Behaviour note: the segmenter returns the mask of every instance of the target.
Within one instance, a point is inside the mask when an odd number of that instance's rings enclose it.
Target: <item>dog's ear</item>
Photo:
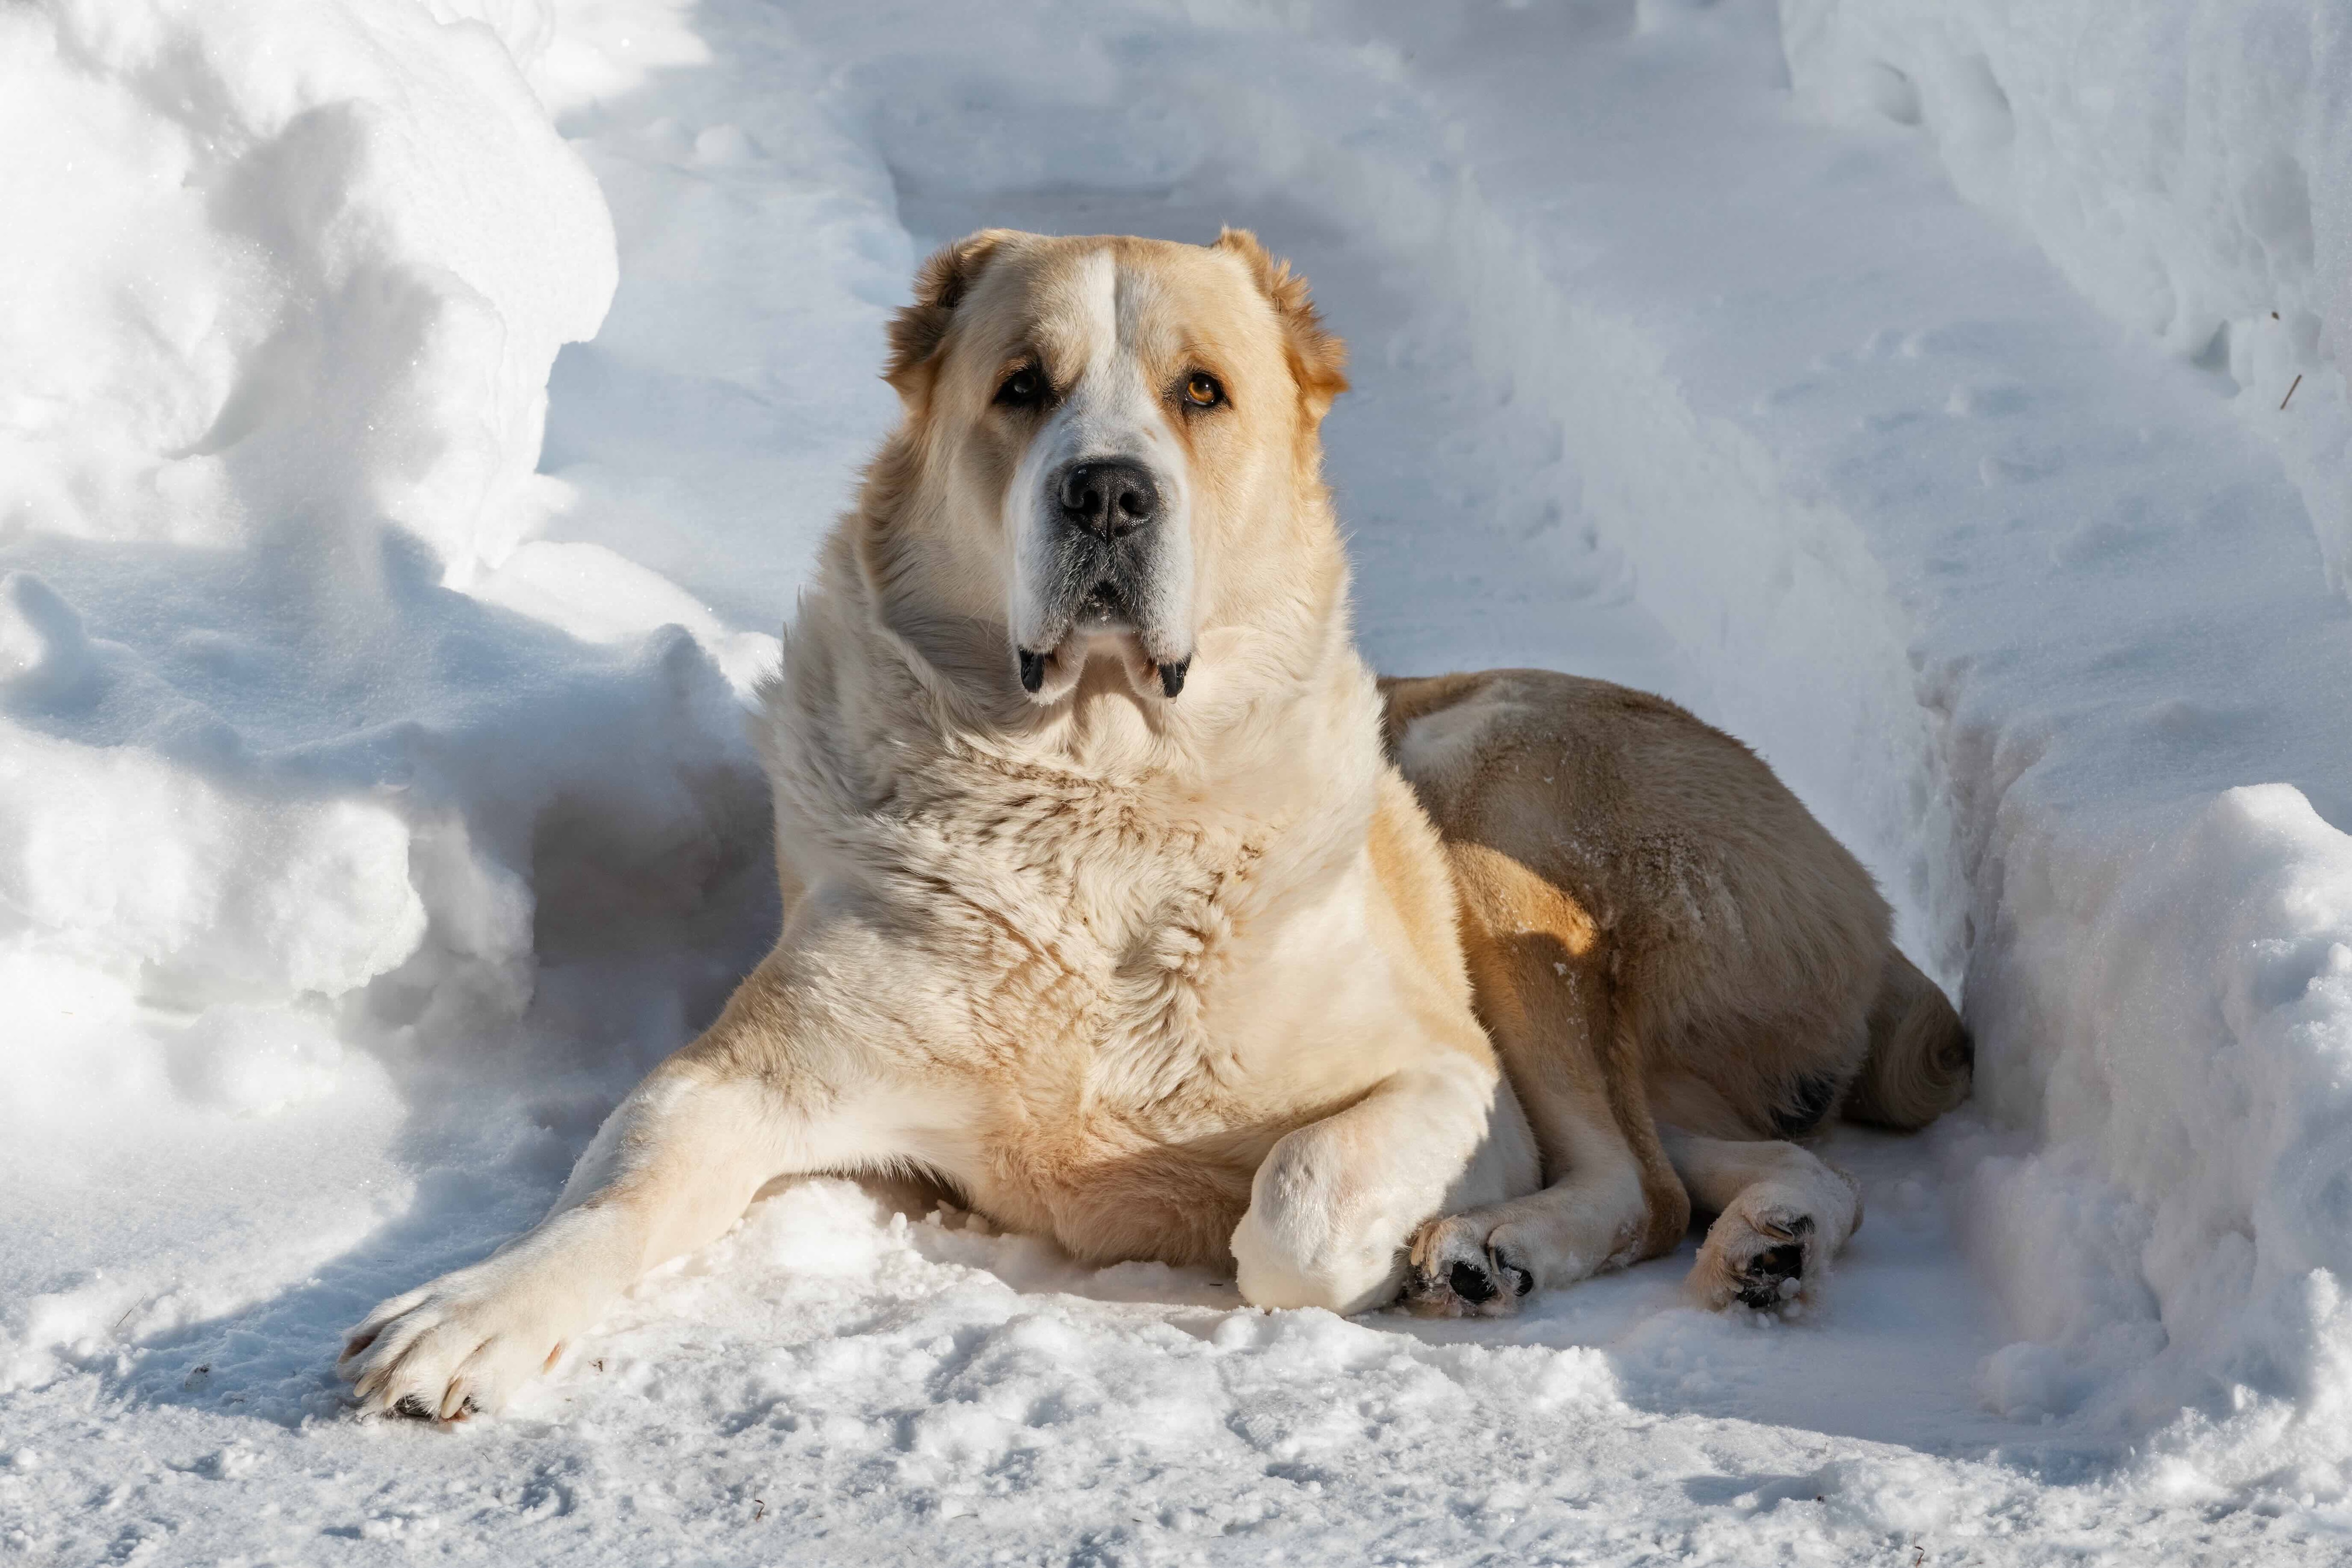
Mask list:
[[[1320,423],[1335,398],[1349,387],[1345,372],[1347,351],[1343,340],[1325,329],[1311,298],[1307,278],[1292,271],[1287,262],[1275,259],[1249,230],[1223,228],[1214,248],[1235,256],[1250,272],[1276,310],[1285,328],[1286,353],[1310,423]]]
[[[917,272],[911,302],[896,313],[887,329],[889,350],[883,376],[908,402],[918,402],[929,387],[934,360],[950,329],[957,308],[1004,242],[1016,236],[1011,230],[987,228],[947,245],[931,255]]]

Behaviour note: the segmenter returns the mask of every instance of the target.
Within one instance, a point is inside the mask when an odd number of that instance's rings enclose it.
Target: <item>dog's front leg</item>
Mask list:
[[[1536,1185],[1538,1163],[1532,1134],[1511,1090],[1491,1061],[1451,1051],[1436,1061],[1387,1078],[1346,1110],[1297,1130],[1277,1141],[1254,1176],[1251,1202],[1231,1240],[1241,1292],[1252,1304],[1265,1307],[1321,1307],[1342,1314],[1371,1310],[1395,1298],[1404,1276],[1406,1241],[1423,1221],[1458,1206],[1500,1200]]]
[[[381,1303],[351,1334],[338,1368],[354,1385],[361,1408],[449,1420],[499,1407],[519,1385],[552,1364],[570,1339],[592,1326],[614,1298],[658,1264],[710,1242],[732,1226],[764,1183],[779,1176],[859,1166],[904,1153],[881,1109],[891,1100],[870,1082],[853,1092],[823,1028],[811,1028],[809,1008],[772,958],[747,980],[713,1029],[654,1070],[605,1121],[549,1215],[534,1228],[488,1259]]]

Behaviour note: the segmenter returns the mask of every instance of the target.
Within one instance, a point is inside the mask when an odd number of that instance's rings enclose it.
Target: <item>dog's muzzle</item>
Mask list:
[[[1190,664],[1189,636],[1163,623],[1161,573],[1170,568],[1164,490],[1147,465],[1129,458],[1096,458],[1071,462],[1045,481],[1053,525],[1050,529],[1035,646],[1016,649],[1022,686],[1034,695],[1044,685],[1049,659],[1073,636],[1133,634],[1155,665],[1161,692],[1171,700],[1181,691]]]

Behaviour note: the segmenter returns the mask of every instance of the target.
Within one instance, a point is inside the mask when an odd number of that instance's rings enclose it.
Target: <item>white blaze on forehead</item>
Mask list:
[[[1079,256],[1055,294],[1061,327],[1077,338],[1083,353],[1063,402],[1032,444],[1031,454],[1050,467],[1082,459],[1125,458],[1144,462],[1167,488],[1182,489],[1181,448],[1170,428],[1160,389],[1150,383],[1141,355],[1150,329],[1149,315],[1165,298],[1150,275],[1120,268],[1113,252],[1106,247]]]
[[[1145,340],[1153,312],[1166,305],[1169,298],[1159,277],[1147,271],[1119,270],[1116,278],[1113,331],[1118,341],[1121,353],[1131,360],[1139,357],[1147,347]]]
[[[1066,575],[1059,570],[1058,508],[1053,493],[1059,476],[1073,463],[1120,458],[1140,464],[1152,474],[1163,504],[1154,528],[1152,577],[1141,605],[1145,642],[1153,657],[1188,657],[1192,641],[1191,489],[1184,449],[1172,430],[1161,389],[1150,382],[1141,355],[1153,311],[1166,298],[1150,275],[1120,268],[1113,250],[1105,247],[1078,256],[1050,295],[1055,328],[1077,337],[1084,355],[1059,406],[1048,416],[1017,465],[1003,504],[1013,542],[1008,602],[1014,638],[1021,647],[1042,651],[1064,631],[1054,600]]]
[[[1107,371],[1120,347],[1118,310],[1119,276],[1114,256],[1108,248],[1089,253],[1082,260],[1073,281],[1075,297],[1084,314],[1087,355],[1087,374],[1090,378]]]
[[[1076,456],[1142,456],[1160,424],[1152,391],[1146,384],[1137,353],[1140,310],[1152,291],[1145,278],[1119,268],[1113,252],[1103,248],[1082,256],[1070,279],[1070,300],[1084,345],[1085,362],[1071,390],[1067,411]]]

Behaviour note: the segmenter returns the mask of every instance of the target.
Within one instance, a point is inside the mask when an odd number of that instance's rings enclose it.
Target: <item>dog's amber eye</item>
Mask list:
[[[1034,366],[1024,366],[1005,379],[999,388],[994,400],[997,403],[1018,407],[1034,407],[1044,400],[1046,386],[1041,373]]]
[[[1184,389],[1184,399],[1192,407],[1204,409],[1213,407],[1223,401],[1223,392],[1221,385],[1214,378],[1203,372],[1194,372],[1189,377]]]

